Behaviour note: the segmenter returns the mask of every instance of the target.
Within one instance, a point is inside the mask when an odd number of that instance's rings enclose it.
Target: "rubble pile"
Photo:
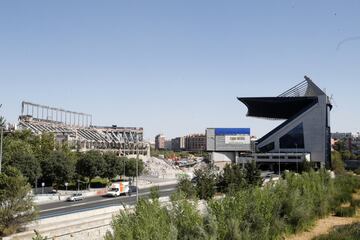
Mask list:
[[[154,157],[150,157],[145,159],[144,158],[144,163],[145,167],[144,172],[148,175],[155,176],[159,178],[167,178],[174,179],[178,177],[180,175],[185,173],[176,166],[169,163],[165,160]]]

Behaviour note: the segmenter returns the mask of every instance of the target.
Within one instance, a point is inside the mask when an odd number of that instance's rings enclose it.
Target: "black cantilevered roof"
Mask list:
[[[317,103],[317,97],[256,97],[240,98],[239,96],[238,100],[242,102],[247,106],[248,110],[247,116],[256,117],[268,118],[273,119],[288,119],[305,109],[309,108],[311,106],[315,103]]]
[[[288,119],[307,109],[317,103],[319,97],[317,96],[326,95],[322,90],[313,83],[311,79],[305,76],[305,80],[281,94],[277,97],[238,97],[238,100],[245,104],[247,106],[248,110],[247,116],[256,117],[275,119]]]

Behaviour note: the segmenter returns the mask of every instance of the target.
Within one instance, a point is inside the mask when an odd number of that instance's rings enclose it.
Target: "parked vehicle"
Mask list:
[[[264,186],[271,183],[275,183],[274,184],[280,179],[278,175],[273,174],[270,174],[266,175],[263,179],[262,187],[263,186]]]
[[[74,201],[72,202],[83,200],[84,198],[83,194],[81,193],[74,193],[74,194],[68,197],[67,200],[68,201]]]
[[[122,182],[112,183],[112,184],[109,188],[107,193],[106,196],[113,197],[117,197],[121,195],[125,195],[129,193],[130,188],[129,187],[129,182],[127,181],[120,181]]]

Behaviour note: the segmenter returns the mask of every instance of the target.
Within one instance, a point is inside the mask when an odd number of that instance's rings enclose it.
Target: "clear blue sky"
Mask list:
[[[347,1],[292,1],[288,0],[240,1],[183,1],[147,1],[14,1],[0,1],[0,101],[3,105],[0,112],[9,122],[16,122],[20,111],[20,102],[24,100],[93,114],[94,123],[99,125],[142,126],[145,130],[145,137],[151,139],[159,132],[171,137],[204,131],[206,127],[251,127],[252,133],[260,137],[280,122],[245,117],[246,107],[236,100],[236,96],[276,96],[301,81],[306,73],[318,86],[334,96],[336,104],[332,112],[332,131],[359,131],[360,51],[360,4],[359,0]]]

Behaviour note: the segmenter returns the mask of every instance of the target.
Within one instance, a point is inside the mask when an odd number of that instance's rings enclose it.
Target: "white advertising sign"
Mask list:
[[[250,144],[250,136],[248,135],[225,135],[225,144]]]

